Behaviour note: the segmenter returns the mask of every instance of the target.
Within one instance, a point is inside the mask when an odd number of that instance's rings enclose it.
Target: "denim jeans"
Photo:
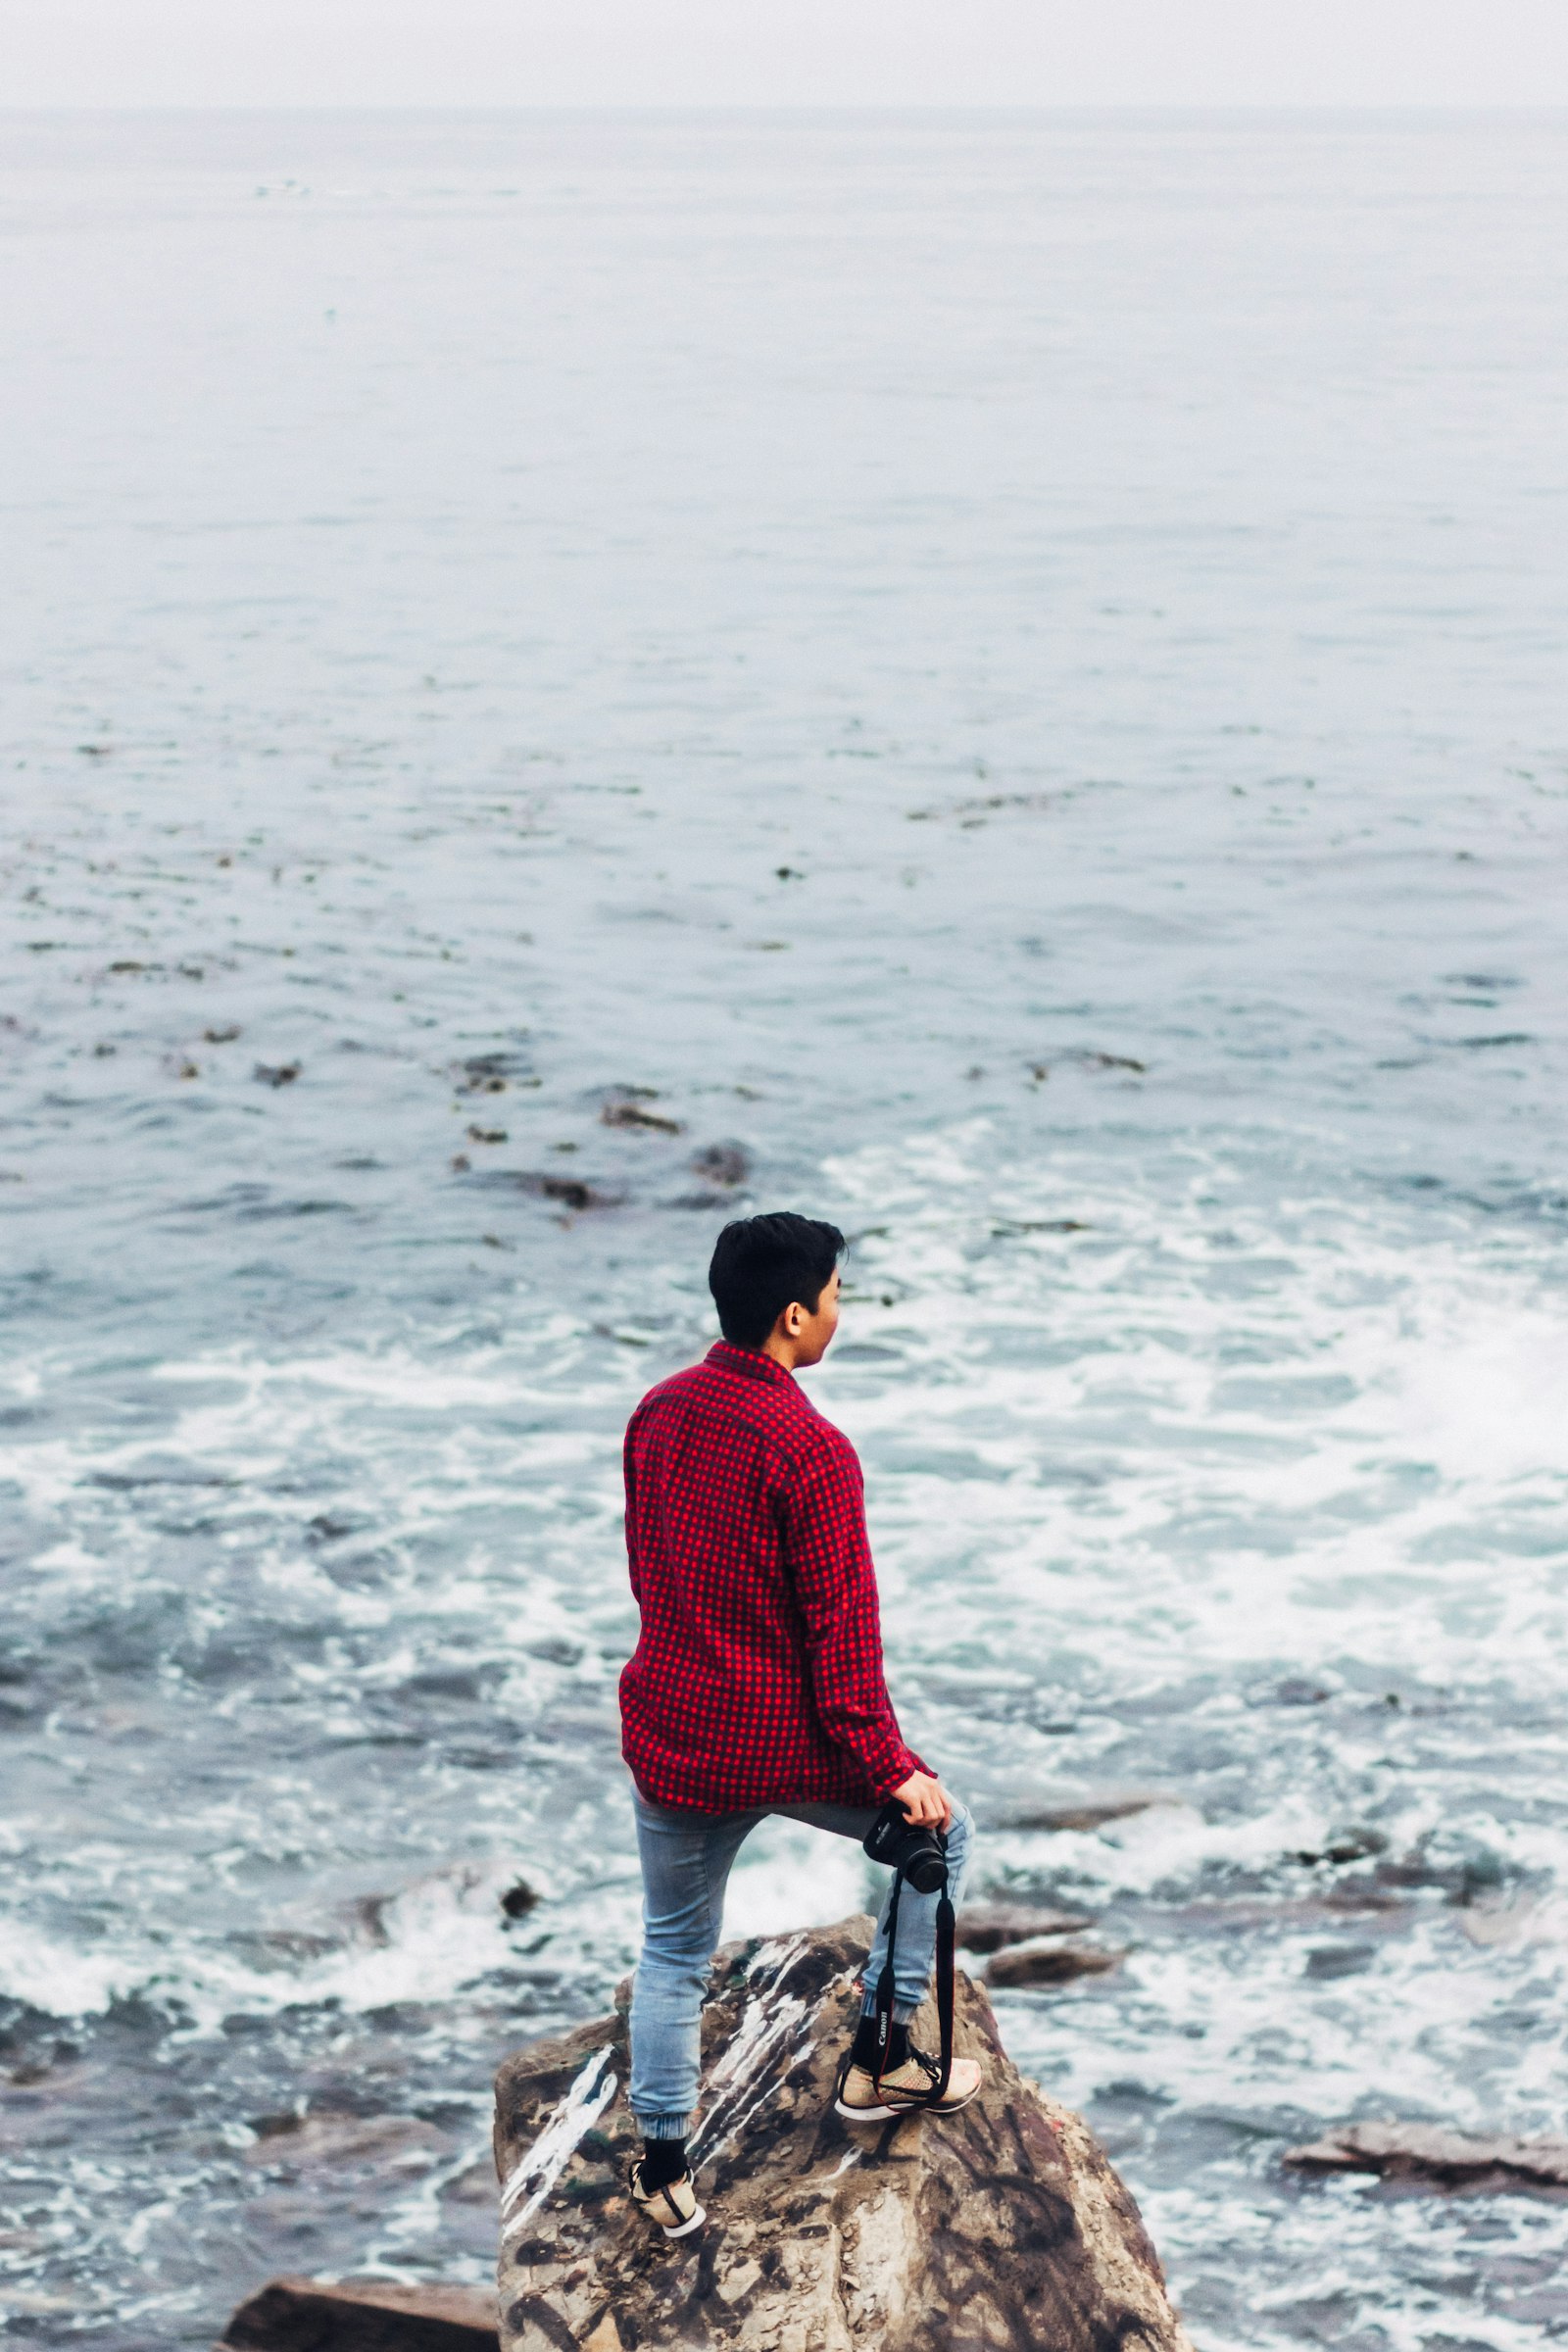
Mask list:
[[[879,1808],[830,1804],[778,1806],[721,1816],[659,1808],[633,1792],[644,1886],[644,1943],[635,1977],[631,2017],[631,2109],[646,2137],[688,2137],[696,2103],[700,2069],[700,2009],[721,1934],[725,1883],[748,1833],[772,1814],[860,1841],[870,1830]],[[894,2018],[906,2024],[926,1994],[934,1960],[937,1892],[921,1896],[906,1885],[901,1898],[894,1979]],[[956,1799],[948,1840],[951,1897],[958,1904],[971,1845],[972,1821]],[[886,1954],[886,1900],[865,1973],[865,2011],[874,2009],[875,1990]]]

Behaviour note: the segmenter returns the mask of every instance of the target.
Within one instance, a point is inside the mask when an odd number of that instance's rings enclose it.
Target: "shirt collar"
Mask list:
[[[794,1375],[764,1351],[740,1348],[720,1340],[710,1347],[706,1359],[708,1363],[742,1376],[775,1384],[794,1385]]]

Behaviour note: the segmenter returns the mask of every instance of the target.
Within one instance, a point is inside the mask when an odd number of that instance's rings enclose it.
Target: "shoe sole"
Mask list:
[[[917,2102],[870,2107],[852,2106],[840,2099],[835,2099],[834,2105],[837,2113],[848,2120],[861,2122],[882,2121],[914,2114],[928,2114],[945,2117],[958,2113],[979,2095],[979,2085],[962,2099],[937,2106],[931,2106]]]

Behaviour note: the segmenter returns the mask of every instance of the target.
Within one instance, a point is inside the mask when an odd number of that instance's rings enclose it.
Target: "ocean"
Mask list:
[[[900,1717],[978,1817],[974,1892],[1081,1909],[1126,1956],[1113,1974],[997,2000],[1019,2063],[1088,2114],[1140,2201],[1200,2352],[1521,2352],[1568,2327],[1568,2209],[1544,2196],[1444,2197],[1289,2176],[1281,2153],[1335,2123],[1392,2115],[1539,2135],[1568,2127],[1566,977],[1568,123],[1561,117],[400,116],[6,117],[0,124],[4,1351],[0,1366],[0,2298],[14,2342],[141,2352],[208,2344],[239,2297],[276,2271],[485,2278],[494,2251],[489,2078],[509,2048],[598,2012],[636,1954],[638,1886],[614,1693],[635,1631],[619,1531],[619,1433],[641,1392],[709,1344],[706,1255],[726,1216],[780,1205],[834,1217],[851,1237],[843,1336],[808,1391],[861,1449]],[[861,1857],[794,1829],[759,1834],[732,1883],[732,1934],[838,1917],[867,1897]],[[1157,1799],[1081,1832],[1018,1827],[1043,1808]]]

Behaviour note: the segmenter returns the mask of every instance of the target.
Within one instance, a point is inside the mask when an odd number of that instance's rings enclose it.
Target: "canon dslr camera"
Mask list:
[[[947,1836],[944,1830],[911,1824],[897,1799],[884,1806],[863,1841],[863,1850],[873,1860],[900,1871],[911,1888],[924,1895],[944,1886],[948,1879]]]

